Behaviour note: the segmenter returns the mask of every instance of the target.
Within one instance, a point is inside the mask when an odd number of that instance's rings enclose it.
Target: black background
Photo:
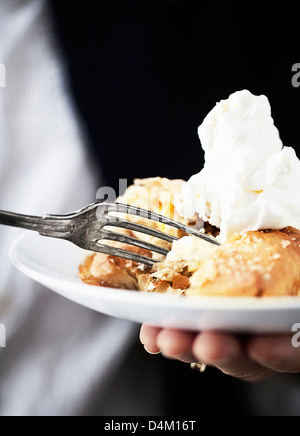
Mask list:
[[[131,181],[134,177],[162,176],[187,179],[203,167],[203,154],[196,131],[205,116],[219,100],[228,98],[231,93],[245,88],[256,94],[265,94],[270,100],[275,121],[285,145],[297,148],[299,140],[300,89],[292,86],[292,66],[300,60],[297,34],[298,28],[296,2],[257,2],[178,0],[103,0],[99,1],[69,0],[52,0],[53,9],[62,46],[67,56],[71,82],[76,102],[86,123],[95,150],[109,186],[117,188],[119,178],[127,178]]]

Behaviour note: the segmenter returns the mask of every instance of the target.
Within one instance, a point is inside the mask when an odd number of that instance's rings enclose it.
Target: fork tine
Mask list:
[[[176,240],[178,240],[178,238],[171,236],[159,231],[137,223],[133,223],[129,221],[120,219],[119,218],[115,219],[114,219],[107,217],[105,226],[110,226],[119,227],[146,234],[154,237],[160,239],[164,240],[168,242],[172,243]]]
[[[168,225],[172,227],[182,231],[188,234],[196,236],[206,241],[218,246],[221,244],[216,240],[209,236],[183,224],[156,213],[142,209],[137,207],[124,204],[120,203],[102,203],[103,206],[106,207],[108,212],[117,212],[137,216],[157,222]],[[164,240],[161,235],[166,235],[164,233],[157,231],[161,236],[155,236]],[[177,239],[176,237],[173,241],[168,240],[170,243]]]
[[[105,231],[104,231],[101,236],[101,240],[108,240],[115,241],[131,245],[145,249],[149,251],[155,252],[162,255],[166,256],[167,255],[169,251],[160,247],[154,245],[129,236],[120,234],[121,233],[116,233]]]
[[[94,242],[95,243],[91,243],[85,244],[82,248],[89,250],[93,252],[97,252],[109,255],[126,259],[132,261],[140,263],[152,267],[154,264],[159,262],[159,261],[151,258],[133,253],[125,250]]]

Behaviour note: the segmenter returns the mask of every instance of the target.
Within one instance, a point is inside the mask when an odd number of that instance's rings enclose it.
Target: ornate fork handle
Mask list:
[[[79,211],[66,215],[47,215],[43,217],[32,216],[13,213],[0,210],[0,224],[36,231],[41,235],[56,238],[64,239],[86,250],[103,253],[127,259],[150,266],[158,261],[153,258],[138,254],[126,249],[117,248],[104,244],[100,241],[115,241],[141,248],[150,252],[158,253],[164,256],[168,254],[168,250],[129,235],[112,231],[112,227],[129,230],[143,234],[149,235],[155,238],[172,243],[179,238],[167,234],[155,228],[142,224],[133,222],[126,219],[114,216],[108,214],[117,212],[121,214],[132,215],[165,224],[183,232],[187,234],[193,235],[205,240],[215,245],[220,245],[218,241],[207,235],[160,215],[149,211],[123,204],[107,203],[95,203],[85,207]]]
[[[32,216],[20,214],[4,211],[0,211],[0,224],[16,227],[39,232],[43,236],[58,238],[64,238],[68,237],[72,233],[74,226],[71,220],[67,219],[60,219],[48,216],[42,217]]]

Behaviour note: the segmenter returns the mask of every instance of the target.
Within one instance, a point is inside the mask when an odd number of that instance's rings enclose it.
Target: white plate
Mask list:
[[[159,326],[196,330],[209,329],[215,329],[243,333],[278,333],[291,332],[292,326],[296,323],[300,323],[300,298],[288,297],[259,299],[244,297],[200,297],[188,298],[166,295],[145,293],[92,286],[82,283],[78,276],[78,267],[88,253],[65,241],[47,238],[31,233],[24,233],[13,244],[10,251],[10,258],[14,265],[25,274],[53,291],[74,302],[99,312],[115,317],[126,319],[140,323],[145,322]]]

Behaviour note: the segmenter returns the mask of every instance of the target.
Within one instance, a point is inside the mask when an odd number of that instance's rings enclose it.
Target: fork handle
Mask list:
[[[73,226],[71,221],[67,219],[60,219],[48,216],[44,217],[39,217],[33,216],[14,213],[0,210],[0,224],[8,226],[21,228],[38,232],[42,235],[57,238],[65,238],[71,234],[73,230]]]

